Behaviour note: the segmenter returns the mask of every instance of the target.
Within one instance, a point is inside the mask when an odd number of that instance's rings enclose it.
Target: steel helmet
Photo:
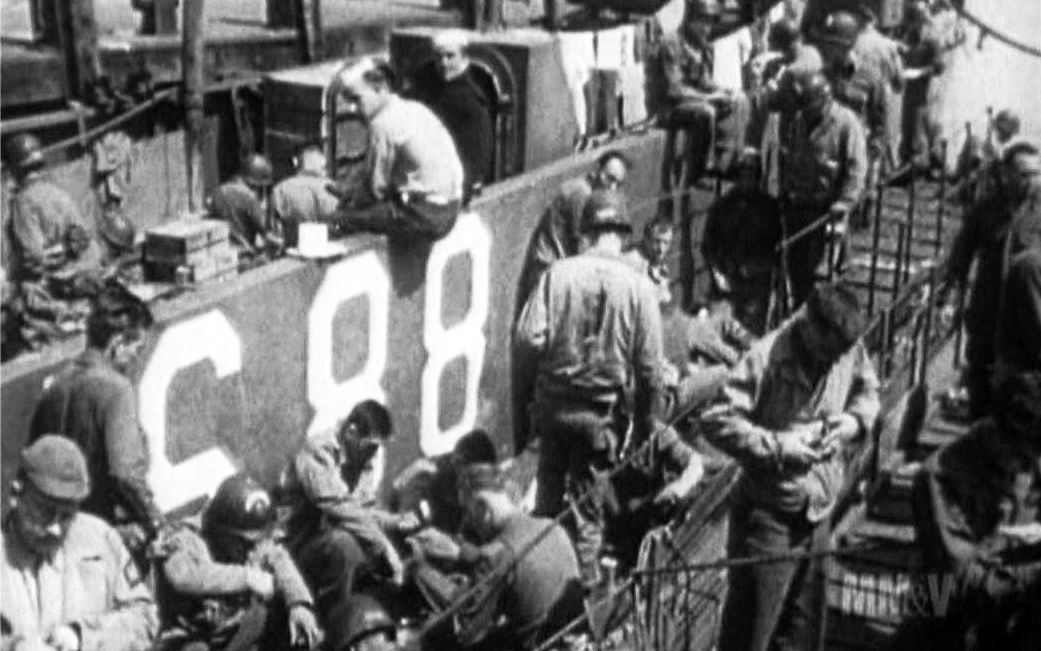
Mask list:
[[[329,618],[327,630],[329,646],[334,651],[345,651],[370,636],[382,632],[396,634],[396,624],[384,607],[370,595],[356,592],[347,599],[342,601]]]
[[[722,13],[722,7],[719,0],[692,0],[689,5],[690,17],[694,18],[713,17],[711,18],[719,17]]]
[[[825,103],[825,102],[832,98],[831,85],[824,73],[817,72],[807,75],[795,83],[800,107],[804,108]]]
[[[858,36],[861,27],[857,18],[851,13],[847,11],[836,11],[829,14],[819,35],[818,40],[824,43],[828,43],[847,48],[852,48]]]
[[[7,162],[17,170],[22,172],[41,167],[45,164],[42,152],[42,145],[39,139],[32,133],[21,133],[10,138],[5,145],[4,152]]]
[[[221,483],[203,515],[203,530],[207,532],[227,533],[246,540],[257,541],[267,536],[271,531],[276,521],[276,512],[270,494],[251,477],[244,473],[238,473],[226,479]]]
[[[607,230],[617,230],[631,233],[633,229],[627,210],[625,199],[616,189],[594,189],[583,206],[580,223],[580,231],[584,233]]]
[[[245,182],[249,185],[255,187],[266,187],[272,184],[273,180],[273,167],[267,157],[261,154],[252,154],[245,159],[242,166],[241,174]]]

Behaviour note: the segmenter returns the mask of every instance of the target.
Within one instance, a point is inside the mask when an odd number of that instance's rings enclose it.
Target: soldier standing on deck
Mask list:
[[[830,216],[830,222],[812,230],[782,253],[782,262],[787,268],[794,309],[802,304],[813,289],[816,271],[828,250],[827,243],[829,236],[840,241],[844,237],[848,216],[861,199],[864,190],[868,164],[863,127],[851,110],[832,99],[830,84],[822,74],[814,74],[803,80],[798,87],[802,108],[789,126],[790,132],[782,138],[781,167],[782,210],[786,237],[791,237],[824,216]]]
[[[853,14],[843,11],[836,11],[829,15],[818,40],[824,63],[824,72],[830,82],[834,99],[853,111],[860,120],[865,130],[868,160],[867,176],[863,186],[870,189],[878,181],[889,151],[889,123],[888,80],[884,79],[880,68],[862,61],[854,54],[854,48],[861,35],[859,22]],[[868,205],[873,200],[870,193],[851,215],[854,219],[854,227],[862,227],[866,225],[870,209]]]
[[[1004,155],[1001,188],[979,203],[964,215],[961,228],[955,237],[948,263],[947,276],[951,285],[961,285],[966,282],[972,262],[976,259],[976,270],[966,315],[966,364],[963,380],[969,394],[969,415],[974,420],[989,414],[995,347],[995,336],[999,326],[997,319],[1001,306],[1002,287],[1011,257],[1029,248],[1041,245],[1041,156],[1033,144],[1019,143],[1008,148]]]
[[[708,211],[702,244],[702,253],[711,271],[715,291],[731,304],[733,316],[758,337],[765,331],[774,271],[777,269],[777,248],[782,236],[780,208],[778,202],[760,189],[761,162],[758,153],[753,150],[745,153],[738,163],[736,186],[711,205]]]
[[[601,480],[615,465],[631,418],[635,433],[632,445],[637,446],[653,432],[663,399],[660,372],[663,361],[662,328],[658,298],[650,281],[631,268],[621,255],[625,238],[633,231],[622,196],[615,191],[594,191],[583,209],[581,229],[590,246],[583,254],[554,263],[542,276],[525,307],[516,328],[514,361],[520,389],[515,423],[520,432],[529,432],[532,419],[541,444],[535,513],[553,518],[562,510],[567,493],[576,525],[576,542],[585,584],[592,589],[600,583],[598,558],[602,543],[604,518]]]
[[[581,237],[579,228],[584,205],[592,192],[601,188],[621,190],[625,185],[631,162],[620,150],[610,149],[598,156],[595,169],[582,177],[566,181],[561,185],[556,197],[542,216],[536,228],[528,249],[519,289],[519,305],[523,305],[542,273],[554,262],[579,254]]]
[[[45,390],[35,410],[30,427],[30,442],[49,433],[60,433],[77,442],[86,456],[93,489],[83,502],[83,510],[107,521],[120,531],[132,553],[141,560],[145,542],[155,533],[161,517],[146,479],[149,463],[146,441],[138,423],[135,390],[127,375],[142,346],[145,332],[152,324],[152,316],[147,306],[118,283],[110,282],[97,297],[87,322],[87,349],[61,372]]]
[[[818,287],[798,314],[755,344],[731,372],[722,391],[722,400],[706,412],[701,422],[708,441],[737,460],[744,471],[731,508],[728,557],[739,558],[819,550],[826,546],[829,517],[837,501],[844,474],[843,448],[870,433],[880,410],[878,377],[861,338],[866,320],[854,290],[840,283]],[[723,651],[767,651],[772,641],[781,649],[816,649],[825,590],[820,564],[806,560],[787,563],[766,563],[732,569],[719,640]]]

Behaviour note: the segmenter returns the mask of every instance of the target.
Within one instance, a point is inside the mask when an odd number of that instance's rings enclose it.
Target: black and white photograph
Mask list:
[[[0,0],[0,651],[1041,651],[1041,0]]]

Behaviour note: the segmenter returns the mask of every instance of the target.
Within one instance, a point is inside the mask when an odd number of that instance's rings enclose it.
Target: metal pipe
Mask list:
[[[912,260],[914,224],[915,218],[917,197],[916,188],[916,179],[917,175],[914,167],[912,167],[908,194],[907,215],[907,238],[906,247],[904,253],[906,260],[903,271],[904,275],[904,281],[907,281],[910,275],[910,269]]]
[[[183,100],[185,111],[185,144],[188,209],[193,212],[202,207],[202,197],[201,170],[196,169],[196,163],[202,162],[202,141],[204,124],[205,54],[205,27],[203,19],[205,0],[184,0],[182,20],[182,62]]]
[[[944,225],[944,221],[946,214],[947,190],[947,175],[945,169],[941,171],[937,211],[936,224],[934,252],[937,260],[941,254]],[[948,142],[945,137],[940,143],[941,149],[941,160],[946,161],[948,149]]]
[[[868,303],[868,314],[873,317],[875,306],[875,297],[876,291],[875,287],[877,276],[881,230],[882,210],[882,203],[884,195],[884,185],[880,182],[876,187],[876,197],[871,250],[871,258],[869,272]]]
[[[902,283],[904,253],[905,249],[906,225],[901,223],[897,225],[898,234],[897,237],[897,246],[894,269],[893,281],[891,287],[892,294],[890,300],[890,305],[894,304],[897,300]]]

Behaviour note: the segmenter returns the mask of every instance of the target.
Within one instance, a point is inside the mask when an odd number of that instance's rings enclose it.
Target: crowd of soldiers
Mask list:
[[[4,649],[239,649],[264,648],[394,649],[410,644],[395,617],[400,612],[432,613],[421,635],[428,648],[532,649],[606,593],[615,565],[632,566],[637,540],[649,527],[680,514],[704,475],[710,452],[695,446],[690,430],[743,469],[730,508],[728,556],[790,559],[732,567],[718,644],[725,649],[816,648],[825,607],[822,559],[849,452],[873,432],[880,416],[879,379],[863,341],[867,316],[858,294],[844,281],[818,283],[817,269],[865,208],[865,190],[900,159],[930,165],[931,144],[894,146],[892,95],[905,83],[904,63],[934,74],[942,69],[925,2],[913,3],[908,38],[901,46],[875,30],[870,16],[834,11],[805,41],[793,21],[774,24],[760,78],[747,94],[714,88],[707,36],[720,15],[718,2],[694,0],[686,27],[662,48],[668,101],[661,117],[675,138],[685,137],[695,180],[713,159],[720,123],[735,119],[763,145],[731,157],[736,184],[710,208],[701,250],[712,274],[712,300],[696,315],[678,309],[667,262],[677,226],[664,215],[650,222],[636,245],[624,190],[631,163],[622,151],[603,152],[587,176],[566,182],[533,233],[521,282],[512,357],[516,436],[537,458],[535,505],[530,514],[487,432],[471,431],[446,456],[415,461],[379,500],[374,463],[396,432],[386,405],[361,401],[334,430],[307,438],[271,488],[240,472],[224,480],[198,516],[170,520],[158,511],[146,479],[149,460],[127,371],[153,322],[149,307],[120,284],[93,275],[85,351],[49,384],[35,410],[3,527],[2,608]],[[968,320],[971,433],[926,461],[916,483],[914,503],[920,544],[935,569],[957,577],[960,588],[942,628],[952,647],[992,648],[1036,634],[1041,577],[1036,560],[1041,528],[1041,158],[1034,144],[1014,141],[1014,133],[976,167],[974,193],[947,272],[954,283],[964,283],[974,258],[977,266]],[[274,181],[270,162],[257,154],[211,198],[213,216],[227,220],[242,251],[262,258],[294,243],[301,222],[325,221],[344,234],[365,230],[431,241],[449,232],[462,204],[487,177],[491,124],[464,117],[488,101],[466,76],[465,42],[454,34],[436,42],[441,79],[425,90],[424,103],[398,95],[390,66],[372,58],[344,73],[339,87],[368,123],[370,144],[363,185],[330,182],[321,148],[304,145],[294,161],[298,171],[269,192],[274,223],[262,203]],[[78,221],[63,191],[41,179],[40,143],[21,137],[11,147],[19,176],[15,235],[22,295],[47,273],[52,248],[62,269],[95,260],[91,242],[75,236]],[[768,315],[781,274],[791,315],[775,327]],[[681,355],[665,357],[669,323],[679,323]]]

